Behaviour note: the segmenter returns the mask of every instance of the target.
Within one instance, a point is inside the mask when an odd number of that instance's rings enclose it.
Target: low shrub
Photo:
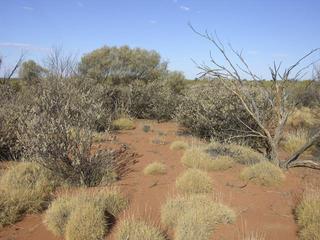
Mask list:
[[[87,202],[82,205],[78,205],[75,209],[71,214],[68,220],[67,224],[65,228],[65,240],[100,240],[104,239],[104,236],[107,230],[107,225],[104,213],[99,206],[97,206],[93,203]]]
[[[179,123],[188,131],[196,135],[207,139],[214,138],[220,141],[224,141],[227,139],[236,139],[254,148],[259,148],[264,147],[266,142],[264,138],[251,137],[247,137],[248,127],[254,130],[259,130],[259,127],[246,110],[237,96],[225,89],[224,85],[218,81],[202,82],[201,81],[193,86],[192,85],[186,93],[177,109],[176,117]],[[271,107],[266,98],[252,87],[247,86],[249,91],[255,96],[256,104],[261,113],[261,121],[266,122],[269,120]],[[237,135],[237,139],[233,137]]]
[[[261,162],[245,168],[241,173],[240,178],[246,181],[252,180],[255,183],[265,186],[272,186],[280,184],[284,179],[284,175],[281,169],[270,162],[266,161],[262,161],[264,162]]]
[[[119,118],[121,119],[114,120],[112,123],[112,127],[116,130],[131,130],[135,128],[134,122],[131,120],[127,118]]]
[[[62,196],[53,201],[49,208],[46,212],[45,217],[45,223],[48,229],[56,235],[58,236],[62,236],[66,233],[66,229],[69,223],[71,217],[75,211],[79,211],[78,212],[74,218],[80,221],[88,217],[88,221],[93,217],[88,211],[86,216],[81,216],[80,210],[86,208],[90,209],[94,208],[95,214],[98,210],[100,213],[95,215],[103,214],[104,220],[99,219],[100,224],[98,228],[106,230],[105,225],[109,223],[108,220],[109,217],[117,218],[120,213],[127,207],[128,201],[121,195],[117,189],[103,190],[90,192],[84,189],[84,190],[77,193],[68,195]],[[89,227],[90,225],[95,223],[93,219],[92,221],[87,223]],[[73,232],[74,228],[70,226],[70,231]],[[93,207],[88,205],[93,204]],[[73,225],[77,223],[72,223]]]
[[[319,189],[313,187],[309,187],[305,192],[301,201],[296,210],[297,221],[300,228],[299,235],[301,240],[320,239],[320,193]]]
[[[0,227],[5,225],[12,224],[19,220],[25,213],[36,213],[46,208],[51,198],[51,194],[54,190],[58,183],[51,173],[36,163],[30,162],[26,162],[22,163],[15,163],[1,176],[0,181]]]
[[[234,223],[236,216],[233,210],[223,204],[213,201],[209,196],[198,194],[196,195],[191,195],[179,196],[174,199],[169,199],[161,209],[161,220],[164,225],[168,227],[174,227],[176,230],[176,239],[209,239],[216,224]]]
[[[151,126],[149,125],[144,125],[143,127],[143,131],[146,133],[150,131],[151,130]]]
[[[156,162],[154,162],[150,164],[145,167],[143,171],[145,175],[159,175],[166,174],[166,165],[162,164],[164,163]]]
[[[187,143],[183,141],[175,141],[171,143],[170,148],[172,150],[185,150],[189,147],[188,143]]]
[[[176,187],[180,192],[185,193],[209,193],[213,191],[212,182],[211,178],[204,172],[196,169],[189,169],[179,177],[177,178],[176,183]]]
[[[116,236],[116,240],[142,240],[140,239],[147,240],[164,240],[166,239],[162,232],[159,229],[140,220],[136,220],[132,218],[128,218],[126,219],[120,223],[120,225],[117,230]]]
[[[43,166],[71,184],[77,185],[94,186],[104,183],[104,180],[109,179],[113,181],[119,159],[115,159],[114,151],[100,150],[92,153],[92,143],[93,132],[97,127],[97,121],[102,121],[106,120],[107,116],[101,117],[106,110],[101,108],[103,104],[100,98],[100,93],[90,81],[85,81],[69,79],[45,79],[35,94],[34,104],[25,117],[20,130],[19,141],[24,145],[24,158],[29,159],[33,159]]]
[[[180,103],[181,95],[174,92],[174,89],[170,89],[170,86],[167,85],[166,82],[161,79],[146,84],[140,81],[136,81],[132,86],[131,95],[131,103],[129,111],[130,115],[135,118],[146,119],[154,119],[158,121],[166,121],[172,119],[175,115],[177,107]]]

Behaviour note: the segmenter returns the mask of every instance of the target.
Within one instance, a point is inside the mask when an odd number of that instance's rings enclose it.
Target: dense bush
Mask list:
[[[3,160],[15,159],[19,158],[21,152],[21,148],[18,142],[18,129],[19,121],[23,107],[18,99],[18,92],[14,90],[12,86],[8,84],[0,84],[0,145],[0,161]]]
[[[113,174],[115,163],[115,159],[111,152],[107,151],[101,151],[97,152],[93,155],[91,152],[92,140],[92,129],[97,128],[97,122],[101,121],[101,114],[105,111],[102,107],[103,103],[95,91],[96,89],[91,85],[84,81],[69,79],[51,79],[50,81],[45,80],[37,90],[37,97],[34,104],[27,115],[25,116],[24,123],[21,128],[21,134],[19,139],[23,144],[25,148],[24,155],[27,158],[32,158],[45,167],[51,170],[61,177],[73,183],[82,184],[89,186],[96,185],[100,183]]]
[[[262,147],[266,144],[264,139],[255,137],[255,138],[246,136],[249,130],[249,128],[257,130],[259,127],[245,109],[237,97],[225,89],[223,85],[218,82],[213,81],[210,83],[199,83],[192,86],[186,94],[178,108],[176,115],[179,123],[194,134],[208,139],[213,138],[223,141],[228,140],[241,141],[255,147]],[[268,114],[270,107],[264,100],[263,96],[257,96],[258,107],[263,109],[262,121],[268,121]]]
[[[175,114],[177,106],[180,104],[181,95],[175,94],[168,86],[165,82],[161,81],[156,81],[148,84],[144,84],[143,82],[137,82],[133,85],[132,90],[131,96],[130,115],[137,118],[151,119],[155,119],[159,121],[164,120],[169,120],[173,118]]]

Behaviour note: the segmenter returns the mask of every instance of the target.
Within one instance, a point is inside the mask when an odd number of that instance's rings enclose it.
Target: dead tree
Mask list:
[[[284,130],[288,117],[294,110],[297,105],[297,102],[288,101],[288,90],[290,82],[298,80],[305,76],[305,71],[316,62],[313,62],[302,67],[301,66],[306,59],[320,50],[319,48],[312,50],[299,59],[296,63],[281,71],[281,64],[274,63],[269,69],[271,74],[270,86],[266,86],[260,77],[252,71],[248,63],[243,56],[242,51],[238,52],[229,44],[227,50],[216,34],[212,35],[206,31],[202,33],[196,30],[190,25],[191,29],[197,34],[210,41],[225,61],[225,65],[216,61],[210,51],[210,61],[212,65],[202,64],[197,64],[201,71],[201,75],[220,80],[227,90],[228,90],[238,97],[244,108],[256,123],[259,128],[253,129],[244,122],[241,123],[248,129],[247,134],[251,137],[264,138],[266,143],[266,154],[269,160],[278,166],[285,168],[296,167],[307,167],[320,169],[320,162],[316,162],[311,160],[305,161],[298,161],[300,155],[317,142],[320,137],[320,129],[313,135],[307,143],[286,160],[280,160],[278,156],[279,144],[283,136]],[[254,87],[257,91],[265,96],[272,108],[271,112],[268,112],[271,121],[267,123],[262,120],[261,116],[266,113],[258,107],[256,99],[249,87]],[[244,76],[249,77],[253,81],[245,81]]]
[[[0,55],[0,71],[3,71],[3,75],[1,79],[0,80],[0,84],[4,84],[8,82],[14,75],[17,71],[23,62],[25,55],[24,53],[21,53],[19,57],[14,66],[10,69],[3,69],[3,59]]]

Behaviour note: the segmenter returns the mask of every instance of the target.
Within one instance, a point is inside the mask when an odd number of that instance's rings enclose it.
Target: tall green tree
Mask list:
[[[94,79],[101,82],[107,82],[113,85],[129,84],[136,80],[140,80],[146,83],[159,79],[167,70],[167,63],[161,60],[161,56],[155,51],[151,51],[139,48],[129,48],[128,46],[116,47],[109,47],[105,46],[95,50],[83,56],[79,65],[79,73],[84,76]]]
[[[45,72],[44,68],[43,68],[34,61],[33,60],[29,60],[24,62],[23,62],[20,68],[19,74],[19,78],[26,81],[30,83],[33,83],[39,80],[44,72]]]

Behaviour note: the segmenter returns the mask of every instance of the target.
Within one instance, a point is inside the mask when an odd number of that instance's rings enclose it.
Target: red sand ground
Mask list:
[[[286,181],[279,187],[262,187],[250,183],[244,188],[239,188],[243,183],[239,178],[239,174],[243,166],[239,165],[225,171],[210,173],[215,191],[223,202],[235,210],[238,215],[236,223],[229,225],[223,225],[217,226],[213,239],[217,240],[234,239],[238,240],[243,239],[243,235],[253,232],[262,232],[269,239],[275,240],[282,239],[290,240],[297,239],[297,227],[293,213],[293,209],[306,184],[320,182],[319,172],[309,169],[293,169],[286,173]],[[146,121],[137,121],[135,130],[120,132],[113,141],[111,145],[122,143],[128,144],[133,151],[139,154],[138,163],[133,166],[133,171],[117,183],[123,193],[127,195],[130,200],[129,208],[122,217],[130,216],[141,217],[154,223],[160,225],[160,208],[167,198],[176,194],[175,187],[175,178],[185,170],[180,161],[183,151],[170,151],[169,146],[172,141],[180,139],[190,142],[199,141],[193,138],[178,135],[178,126],[174,123],[159,123],[151,122],[152,131],[145,133],[142,128]],[[0,231],[0,239],[9,240],[50,240],[59,239],[51,234],[43,224],[41,215],[30,215],[14,225],[6,227]],[[160,161],[166,164],[168,170],[166,175],[158,176],[145,176],[142,172],[145,166],[154,161]],[[159,131],[167,135],[161,137],[167,144],[155,144],[151,141],[159,137]],[[114,239],[114,234],[116,227],[115,225],[106,239]],[[103,148],[110,146],[110,142],[102,142],[96,147]],[[168,234],[171,240],[174,233],[169,230]]]

